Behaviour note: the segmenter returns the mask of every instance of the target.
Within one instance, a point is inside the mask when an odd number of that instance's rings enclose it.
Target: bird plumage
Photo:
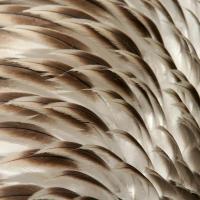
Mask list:
[[[196,200],[200,199],[200,99],[199,95],[200,67],[200,24],[200,4],[198,0],[14,0],[0,0],[0,188],[0,200],[7,200],[62,200],[66,199],[79,200]]]

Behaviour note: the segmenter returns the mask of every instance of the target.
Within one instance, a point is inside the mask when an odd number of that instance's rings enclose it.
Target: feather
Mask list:
[[[200,199],[200,86],[200,59],[199,32],[200,22],[200,5],[198,0],[45,0],[0,0],[0,199],[5,200],[67,199],[74,200],[191,200]]]

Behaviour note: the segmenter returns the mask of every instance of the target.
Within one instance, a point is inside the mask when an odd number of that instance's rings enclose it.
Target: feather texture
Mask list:
[[[199,0],[38,0],[0,0],[0,200],[39,200],[43,199],[54,200],[133,200],[200,200],[200,59],[200,5]]]

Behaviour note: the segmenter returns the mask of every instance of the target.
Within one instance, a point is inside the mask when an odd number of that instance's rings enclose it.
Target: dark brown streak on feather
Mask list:
[[[11,195],[0,197],[0,200],[2,199],[5,200],[6,197],[6,200],[28,200],[28,198],[33,194],[23,195],[19,195],[21,194],[17,195]]]
[[[103,2],[102,4],[99,0],[88,0],[86,1],[94,5],[104,11],[107,11],[109,13],[110,12],[104,4],[103,6]]]
[[[119,8],[120,12],[122,12],[125,17],[133,24],[133,27],[137,27],[138,30],[140,30],[140,32],[143,36],[144,37],[151,37],[149,32],[148,30],[140,20],[135,16],[133,12],[130,11],[127,7],[121,6]]]
[[[141,57],[142,56],[140,51],[136,45],[130,38],[129,36],[128,36],[124,33],[116,29],[112,29],[114,30],[110,30],[110,31],[112,34],[115,39],[116,37],[116,39],[119,43],[120,44],[121,44],[124,49],[133,53]]]
[[[122,133],[123,135],[121,136],[124,136],[138,147],[143,153],[146,157],[147,159],[148,157],[148,162],[152,162],[151,161],[149,158],[149,157],[144,149],[136,139],[131,135],[127,132],[123,131]]]
[[[103,77],[112,84],[113,84],[119,88],[128,95],[131,96],[133,95],[131,90],[127,84],[119,75],[112,71],[105,69],[101,68],[103,69],[94,69],[94,71],[96,71]]]
[[[20,115],[23,116],[30,116],[28,117],[32,116],[37,115],[39,114],[42,115],[42,114],[36,111],[29,109],[19,106],[17,106],[9,104],[3,104],[5,105],[1,105],[5,110],[10,111],[14,113],[17,113],[20,117]]]
[[[124,100],[117,92],[110,90],[106,90],[106,92],[105,90],[106,94],[108,94],[111,98],[116,99]]]
[[[27,80],[33,83],[40,84],[44,84],[44,81],[47,84],[51,84],[51,82],[47,80],[44,80],[44,77],[43,79],[40,72],[40,74],[37,72],[33,70],[23,67],[19,66],[21,67],[16,66],[2,65],[0,63],[0,68],[4,68],[7,74],[12,75],[12,77],[8,77],[11,79],[16,80],[15,79],[19,81],[27,81]]]
[[[90,90],[87,90],[91,88],[90,87],[87,83],[88,82],[85,82],[73,75],[72,76],[72,72],[70,73],[65,73],[57,78],[62,81],[62,82],[66,84],[66,86],[69,85],[79,90],[81,94],[82,93],[86,93],[85,92]]]
[[[32,150],[28,150],[24,151],[21,153],[16,157],[10,160],[6,161],[1,161],[1,165],[3,163],[8,163],[20,160],[21,159],[25,159],[32,156],[33,155],[38,151],[41,149],[30,149]]]
[[[177,70],[177,67],[174,62],[171,58],[166,58],[162,56],[158,55],[167,62],[169,67],[171,68],[169,69],[176,70]]]
[[[179,2],[177,0],[173,0],[173,1],[176,6],[176,10],[179,11],[180,11],[181,16],[182,20],[183,18],[185,23],[186,21],[185,16],[181,6]],[[164,9],[165,7],[166,6],[162,5],[163,7]],[[175,23],[173,19],[171,20]],[[160,4],[163,4],[162,3],[161,1]]]
[[[42,63],[41,64],[48,67],[50,67],[55,68],[64,72],[66,72],[72,69],[73,68],[68,65],[63,63],[62,63],[54,61],[46,61]]]
[[[49,68],[49,67],[53,69],[56,69],[62,72],[66,72],[72,69],[72,67],[68,65],[57,61],[49,60],[41,61],[41,62],[36,60],[34,61],[25,61],[25,63],[38,64],[45,66]],[[44,71],[37,71],[40,72],[46,73],[47,71],[42,70]],[[23,62],[24,61],[20,62],[23,63]],[[35,70],[34,70],[34,71],[38,72]]]
[[[42,188],[41,187],[34,185],[14,185],[12,186],[2,187],[0,190],[0,198],[8,198],[14,196],[29,196],[38,191]]]
[[[152,20],[147,17],[144,15],[141,16],[143,17],[150,28],[155,35],[156,36],[156,40],[159,42],[163,45],[164,45],[164,43],[158,28],[157,27]],[[167,51],[164,49],[167,54],[169,55]]]
[[[153,98],[155,102],[156,100],[156,104],[162,112],[163,113],[164,113],[162,108],[158,100],[152,90],[150,89],[149,88],[146,84],[145,87],[151,95]],[[148,95],[147,94],[147,93],[143,87],[139,84],[136,83],[136,84],[138,87],[142,92],[145,97],[145,98],[148,102],[152,109],[153,109],[153,107],[150,99]],[[164,114],[163,117],[165,118]]]
[[[52,137],[51,135],[46,132],[43,128],[37,126],[37,125],[25,123],[12,121],[8,121],[6,122],[1,122],[0,124],[0,128],[4,128],[8,127],[20,129],[21,128],[34,131],[42,134],[46,134]]]
[[[75,118],[68,114],[56,111],[52,109],[48,109],[50,108],[46,109],[49,111],[49,114],[55,117],[57,117],[69,123],[75,127],[77,127],[83,130],[85,131],[83,132],[87,132],[89,130],[89,126],[85,123],[87,122],[84,122]]]
[[[75,169],[77,168],[77,164],[76,166],[75,161],[70,158],[54,154],[48,153],[44,152],[46,153],[43,153],[35,154],[26,158],[26,160],[30,161],[31,162],[36,163],[38,165],[43,165],[62,166],[71,167]]]
[[[146,181],[151,185],[153,186],[153,185],[149,179],[147,178],[145,177],[147,176],[145,176],[138,170],[134,167],[128,164],[127,163],[124,167],[124,169],[127,169],[133,172],[134,173],[135,173]]]
[[[79,179],[95,185],[98,186],[103,189],[110,193],[111,193],[110,190],[101,183],[95,179],[90,176],[85,174],[81,172],[75,171],[64,171],[61,176],[66,176]]]
[[[0,75],[0,81],[8,80],[8,78],[2,77]]]
[[[175,101],[181,102],[182,102],[182,101],[178,94],[172,89],[166,89],[165,92],[171,96],[177,100]]]
[[[72,76],[74,78],[80,82],[81,84],[85,86],[85,88],[92,88],[93,86],[91,82],[90,81],[87,76],[86,77],[83,73],[76,71],[68,71],[67,74],[68,75]]]
[[[14,92],[3,92],[5,93],[0,93],[0,101],[1,103],[10,101],[11,100],[16,99],[20,97],[29,97],[34,95],[28,93]]]
[[[92,16],[85,12],[75,9],[70,8],[66,8],[62,7],[61,9],[60,7],[58,11],[51,11],[51,10],[48,12],[52,12],[65,15],[66,16],[68,16],[74,18],[81,19],[85,19],[94,21],[98,22],[96,21],[99,21]]]
[[[176,185],[176,187],[177,191],[181,193],[182,195],[182,197],[183,195],[185,199],[195,200],[199,200],[200,199],[200,195],[199,195],[196,193],[192,192],[189,190],[183,187]]]
[[[181,85],[178,86],[181,87],[187,90],[189,90],[196,103],[197,103],[199,107],[200,105],[200,97],[197,91],[194,87],[194,86],[190,84],[188,87]]]
[[[136,60],[139,64],[140,65],[141,65],[145,72],[146,73],[148,74],[152,81],[155,85],[158,90],[158,91],[160,94],[161,96],[161,89],[158,81],[153,71],[149,65],[143,60],[139,57],[137,56],[136,58],[133,54],[129,53],[131,54],[126,54],[129,55],[135,59],[136,59]],[[127,55],[124,55],[119,52],[118,52],[125,60],[130,62],[128,57],[125,56]],[[132,78],[136,78],[135,75],[129,73],[128,76]],[[134,68],[135,66],[134,64],[130,65]],[[137,67],[137,64],[136,65]],[[134,77],[131,77],[132,76]]]
[[[107,149],[101,146],[93,145],[91,149],[94,149],[92,148],[96,149],[95,148],[98,149],[104,152],[114,158],[120,162],[123,162],[123,160],[110,150]]]
[[[15,13],[13,14],[18,13],[20,13],[24,11],[25,10],[30,8],[30,6],[24,5],[18,5],[14,4],[13,6],[13,4],[11,5],[7,4],[3,5],[3,3],[1,7],[1,11],[0,13]],[[1,2],[0,4],[1,6]]]
[[[55,145],[56,146],[51,147],[51,146],[48,148],[47,149],[62,148],[66,148],[70,150],[74,150],[80,148],[82,145],[78,143],[65,141],[60,141],[60,142]]]
[[[7,14],[10,16],[12,16],[12,14],[15,18],[15,22],[21,25],[35,25],[43,27],[50,26],[48,27],[52,26],[51,27],[55,25],[53,22],[46,19],[44,19],[34,15],[34,16],[27,13],[16,13],[4,12],[0,12],[0,13]]]
[[[171,23],[174,24],[173,21],[173,20],[170,14],[167,10],[161,3],[162,2],[158,1],[157,2],[161,8],[163,12],[164,12]]]
[[[86,159],[91,161],[107,169],[109,169],[109,168],[105,162],[94,152],[91,150],[85,149],[84,146],[81,145],[77,143],[68,142],[64,141],[65,142],[60,142],[58,143],[54,146],[49,146],[49,149],[48,146],[46,150],[62,149],[67,152],[69,152],[69,150],[72,154],[75,153],[77,155],[81,156],[82,158],[86,158]]]
[[[80,148],[78,149],[73,150],[77,153],[76,154],[80,155],[82,157],[86,158],[86,159],[91,161],[101,166],[102,167],[107,168],[105,169],[109,169],[109,168],[105,162],[96,154],[92,151],[91,150],[83,149]]]
[[[3,130],[1,131],[6,130],[4,131],[9,130],[13,130],[13,134],[13,135],[17,135],[16,136],[20,134],[20,133],[24,136],[28,138],[31,138],[32,135],[35,139],[37,139],[36,137],[36,133],[42,134],[52,138],[54,137],[52,136],[51,135],[39,132],[28,129],[23,128],[19,128],[5,127],[0,127],[0,130]],[[18,132],[17,130],[21,130],[21,131],[25,130],[26,132],[27,133]],[[47,140],[46,142],[48,143],[48,142],[47,138],[45,136],[45,140]],[[40,139],[41,142],[42,138],[41,138],[37,138]],[[14,130],[16,130],[16,131],[15,133]]]
[[[97,56],[93,54],[91,54],[84,52],[80,51],[76,53],[75,52],[75,56],[77,56],[77,58],[78,58],[86,64],[93,65],[91,64],[97,65],[101,65],[109,68],[113,68],[112,67],[108,62]]]
[[[69,104],[69,108],[73,110],[73,111],[77,113],[86,119],[94,123],[100,128],[104,131],[108,131],[108,127],[107,126],[100,117],[98,117],[95,113],[88,109],[82,106],[75,104]]]
[[[36,100],[35,98],[33,102],[37,102],[45,105],[52,103],[63,103],[64,101],[59,99],[49,98],[39,96],[38,95]],[[35,97],[34,95],[33,97]]]
[[[147,93],[144,89],[139,83],[135,82],[136,87],[141,91],[145,98],[143,99],[147,100],[147,101],[149,104],[151,108],[153,108],[152,105],[152,104],[149,97]]]
[[[108,8],[102,3],[100,2],[102,1],[96,0],[81,0],[83,3],[83,5],[85,1],[86,2],[90,4],[91,6],[92,4],[92,8],[88,6],[87,8],[91,11],[95,13],[96,15],[98,12],[98,15],[104,16],[105,11],[107,15],[108,12],[111,16],[112,14]],[[85,2],[86,6],[87,6],[87,5]]]
[[[144,61],[140,59],[139,62],[141,63],[145,70],[145,72],[149,74],[153,82],[156,86],[161,96],[161,90],[160,85],[157,78],[156,77],[153,71],[149,65]]]
[[[100,41],[109,46],[113,49],[118,49],[118,47],[111,41],[107,38],[101,34],[93,27],[88,25],[84,25],[94,37],[99,39]]]
[[[57,4],[53,2],[55,0],[34,0],[34,4],[33,3],[33,1],[29,3],[29,2],[26,1],[28,0],[18,0],[20,1],[11,0],[3,0],[0,2],[0,6],[2,4],[3,5],[7,5],[5,4],[10,5],[14,4],[13,3],[13,1],[14,1],[15,4],[20,5],[26,3],[27,5],[37,5],[39,4],[37,3],[42,4],[51,4],[49,3],[53,4]]]
[[[63,188],[55,187],[51,187],[53,188],[47,188],[43,190],[42,191],[49,195],[50,194],[56,195],[60,197],[63,197],[69,199],[67,198],[73,199],[79,196],[78,194],[70,190]]]
[[[16,68],[23,69],[27,71],[31,71],[33,73],[38,74],[36,73],[40,74],[40,71],[37,71],[29,68],[20,63],[9,60],[4,61],[6,60],[2,61],[0,61],[0,66],[4,66],[13,67],[15,69]]]
[[[146,134],[147,132],[149,137],[149,133],[145,123],[143,119],[136,109],[128,103],[126,102],[120,104],[124,105],[127,109],[132,115],[142,126],[146,131]]]
[[[24,152],[23,153],[21,156],[11,160],[2,163],[8,163],[17,161],[22,160],[26,160],[37,164],[38,165],[52,165],[63,166],[63,165],[68,167],[72,167],[76,169],[77,167],[74,161],[70,158],[54,154],[48,153],[38,153],[36,152],[40,149],[33,149],[35,150],[31,150]]]
[[[96,1],[92,0],[68,0],[65,2],[59,3],[62,5],[74,4],[74,5],[82,10],[92,12],[90,13],[94,13],[98,16],[103,16],[108,15],[108,12],[110,15],[110,11],[102,4],[99,1],[95,0]]]
[[[37,30],[27,29],[29,28],[25,29],[42,35],[44,36],[42,37],[48,41],[48,36],[50,41],[50,42],[54,44],[57,47],[65,49],[68,48],[80,50],[85,50],[85,51],[89,50],[87,46],[79,41],[67,35],[65,35],[59,32],[56,32],[51,30],[45,29]],[[55,41],[57,41],[58,42],[53,42],[52,39]]]
[[[77,200],[100,200],[92,197],[86,197],[88,196],[84,197],[79,197],[81,198]],[[119,198],[119,200],[120,200],[120,199]]]

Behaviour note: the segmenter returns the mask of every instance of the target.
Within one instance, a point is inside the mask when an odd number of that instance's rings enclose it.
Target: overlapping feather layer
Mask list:
[[[200,4],[198,0],[0,0],[0,7],[0,194],[0,200],[37,200],[41,199],[56,200],[68,199],[73,200],[195,200],[200,199],[200,81]]]

